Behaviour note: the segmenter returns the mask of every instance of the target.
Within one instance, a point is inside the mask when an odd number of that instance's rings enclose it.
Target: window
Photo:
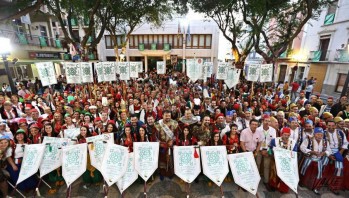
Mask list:
[[[105,41],[106,49],[114,49],[114,43],[113,39],[111,35],[105,35]],[[121,49],[122,45],[122,42],[124,42],[125,38],[123,35],[117,35],[116,38],[117,44],[119,49]]]
[[[211,49],[212,35],[206,35],[205,49],[206,48],[207,48]]]
[[[338,92],[342,92],[342,91],[344,87],[347,76],[347,74],[343,74],[339,73],[338,76],[338,80],[337,82],[335,91]]]
[[[211,41],[212,35],[191,35],[191,39],[187,44],[186,48],[197,49],[210,49],[211,47]]]
[[[204,48],[205,46],[205,35],[200,35],[199,38],[199,48]]]

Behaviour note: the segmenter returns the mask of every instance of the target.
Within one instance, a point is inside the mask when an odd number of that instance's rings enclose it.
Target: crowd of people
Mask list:
[[[225,145],[229,154],[244,152],[253,152],[259,170],[266,188],[271,191],[289,192],[288,187],[277,177],[272,147],[279,147],[297,152],[300,178],[300,186],[304,186],[318,194],[321,187],[328,186],[335,195],[341,190],[349,190],[349,181],[342,178],[349,175],[349,158],[348,154],[349,104],[346,96],[342,96],[337,103],[331,96],[325,103],[318,95],[315,95],[303,89],[314,83],[302,85],[294,83],[287,87],[272,83],[245,82],[243,76],[234,89],[228,89],[222,81],[210,78],[206,81],[191,82],[183,73],[170,72],[165,75],[159,75],[154,72],[142,73],[142,78],[125,81],[94,83],[80,85],[66,84],[63,77],[58,79],[60,85],[51,87],[42,87],[38,80],[34,83],[18,83],[18,93],[4,92],[0,95],[0,166],[0,188],[4,197],[8,195],[7,181],[16,185],[26,144],[39,144],[47,137],[64,137],[64,129],[80,128],[80,133],[77,137],[76,144],[85,143],[87,137],[113,132],[115,143],[127,147],[129,152],[133,152],[133,142],[160,142],[159,165],[157,174],[162,181],[166,177],[174,177],[173,146],[186,146],[190,145],[207,146]],[[87,169],[82,178],[86,185],[103,182],[101,173],[88,163]],[[57,187],[65,184],[59,167],[45,178],[56,185],[48,193],[54,193]],[[28,191],[35,189],[38,181],[35,175],[16,186],[19,190]],[[200,182],[206,182],[211,186],[211,181],[207,178]],[[231,182],[231,176],[227,176],[226,181]]]

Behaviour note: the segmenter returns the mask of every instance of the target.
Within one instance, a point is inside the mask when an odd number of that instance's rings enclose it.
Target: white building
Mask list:
[[[139,27],[132,33],[128,43],[127,43],[125,55],[127,61],[143,61],[145,71],[156,68],[156,61],[165,60],[167,61],[167,66],[172,65],[177,70],[184,71],[183,60],[194,58],[203,58],[204,61],[214,62],[216,66],[218,57],[219,31],[218,27],[215,23],[202,20],[189,20],[190,40],[186,39],[187,35],[188,29],[181,19],[173,19],[175,20],[165,22],[161,27],[154,27],[150,24],[144,24]],[[111,36],[106,32],[98,47],[99,56],[99,60],[106,61],[115,61],[115,54],[112,43]],[[121,41],[122,36],[121,34],[117,36],[118,42]],[[180,23],[181,34],[178,34],[178,27]],[[177,60],[177,64],[172,63],[171,63],[171,59]],[[120,46],[119,53],[122,51]]]

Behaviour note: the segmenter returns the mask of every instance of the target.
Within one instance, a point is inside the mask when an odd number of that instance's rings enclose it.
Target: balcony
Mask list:
[[[343,49],[337,49],[336,52],[335,56],[334,61],[343,62],[349,62],[349,52],[347,50]]]
[[[159,50],[170,51],[171,49],[171,47],[169,43],[152,43],[144,44],[146,43],[141,43],[138,45],[138,49],[141,51],[148,50]],[[130,49],[136,49],[136,47],[131,47],[130,45]]]
[[[324,61],[329,61],[330,50],[319,50],[315,51],[310,51],[309,55],[308,60],[313,62]]]
[[[44,47],[48,47],[60,49],[63,48],[67,48],[64,40],[60,39],[42,36],[26,34],[27,33],[22,33],[14,31],[4,30],[0,30],[0,36],[8,38],[12,41],[11,42],[19,45],[30,46]]]

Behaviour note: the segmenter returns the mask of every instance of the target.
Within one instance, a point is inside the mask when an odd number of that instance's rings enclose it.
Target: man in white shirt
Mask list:
[[[328,122],[327,120],[327,130],[325,133],[326,138],[329,143],[332,153],[331,157],[329,155],[330,160],[334,163],[329,163],[326,167],[324,173],[324,178],[326,178],[327,182],[326,182],[328,185],[330,189],[334,194],[338,195],[340,193],[337,191],[342,190],[342,188],[344,179],[343,176],[343,160],[344,162],[343,155],[344,151],[348,149],[348,142],[346,137],[343,131],[336,129],[336,125],[334,121],[333,120],[329,120]]]
[[[4,122],[0,122],[0,138],[4,136],[6,136],[10,138],[12,140],[14,139],[13,135],[11,131],[7,131],[10,129],[8,127],[8,130],[6,130],[6,124]]]
[[[300,173],[300,185],[308,188],[314,191],[315,194],[319,195],[319,189],[323,180],[323,176],[322,175],[324,167],[328,164],[329,158],[327,157],[332,154],[330,146],[328,142],[324,137],[324,132],[322,128],[316,127],[314,130],[314,136],[312,137],[305,138],[301,144],[300,149],[304,154],[306,156],[301,166]]]
[[[298,119],[295,117],[289,117],[289,124],[291,131],[290,138],[297,142],[299,138],[299,134],[301,133],[301,128],[299,126]]]
[[[240,145],[243,152],[253,152],[255,157],[256,157],[259,152],[261,145],[261,140],[262,140],[259,133],[257,133],[258,121],[254,119],[252,119],[249,124],[250,127],[247,128],[242,131],[240,137]]]
[[[260,168],[262,160],[263,159],[263,174],[264,179],[263,181],[266,186],[266,187],[269,191],[269,186],[268,186],[270,170],[270,164],[271,158],[268,153],[268,149],[270,149],[270,143],[272,139],[276,138],[276,130],[273,128],[269,126],[270,122],[270,116],[266,114],[262,116],[263,121],[261,126],[256,129],[257,133],[259,133],[261,138],[261,143],[260,152],[257,156],[257,165],[259,170],[262,171]]]

